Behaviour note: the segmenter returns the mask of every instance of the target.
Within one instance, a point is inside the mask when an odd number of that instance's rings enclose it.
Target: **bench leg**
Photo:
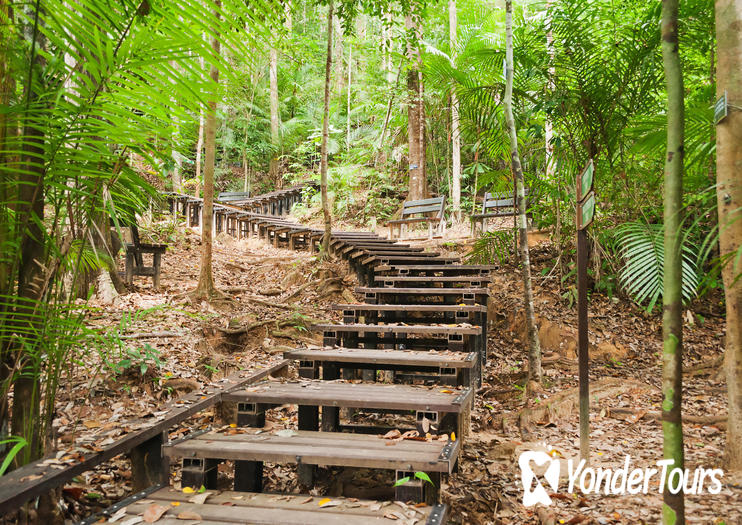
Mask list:
[[[161,253],[154,253],[153,256],[153,287],[155,290],[159,289],[160,282],[161,266]]]
[[[432,222],[428,221],[428,239],[431,240],[432,240],[433,236],[433,227]]]
[[[234,490],[244,492],[262,492],[263,486],[263,462],[259,461],[235,461],[234,480]]]
[[[134,269],[134,254],[128,253],[126,254],[125,271],[125,278],[127,285],[133,285]]]

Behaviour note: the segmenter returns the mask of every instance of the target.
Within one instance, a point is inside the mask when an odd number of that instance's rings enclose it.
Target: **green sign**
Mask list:
[[[578,204],[578,229],[584,229],[593,222],[595,211],[595,194],[591,191],[584,201]]]
[[[728,113],[727,92],[726,89],[723,94],[716,102],[714,108],[714,118],[715,124],[719,124],[723,119],[727,117]]]
[[[577,200],[579,202],[583,201],[587,195],[592,190],[594,175],[594,165],[592,159],[591,159],[586,166],[578,179]]]

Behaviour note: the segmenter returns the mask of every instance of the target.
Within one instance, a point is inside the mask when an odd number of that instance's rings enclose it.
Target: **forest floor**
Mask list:
[[[153,292],[150,279],[137,278],[135,290],[93,310],[88,322],[103,332],[115,330],[133,337],[84,359],[85,364],[70,372],[59,395],[57,418],[59,456],[103,446],[137,426],[126,423],[137,418],[162,417],[158,409],[166,399],[203,387],[238,369],[259,369],[278,362],[285,348],[322,342],[306,328],[319,321],[339,321],[339,315],[328,308],[334,302],[358,302],[351,290],[358,284],[343,261],[318,262],[308,253],[274,248],[258,240],[237,241],[221,235],[214,246],[214,279],[227,298],[210,304],[192,302],[186,292],[195,288],[199,269],[200,246],[198,236],[188,232],[181,235],[164,256],[161,290]],[[523,451],[551,446],[561,460],[578,457],[579,445],[575,389],[577,385],[575,310],[562,296],[558,278],[548,275],[551,257],[547,243],[533,246],[536,306],[545,365],[544,387],[527,401],[523,393],[525,373],[524,324],[521,312],[522,282],[517,267],[503,266],[491,286],[489,359],[472,414],[472,432],[464,444],[458,472],[441,484],[443,499],[451,505],[452,524],[569,523],[654,523],[660,520],[661,502],[656,475],[646,495],[567,495],[565,465],[558,495],[552,495],[553,506],[524,508],[518,456]],[[655,466],[663,451],[659,415],[661,400],[661,318],[658,312],[648,314],[624,299],[593,294],[590,307],[591,353],[591,466],[622,468],[626,454],[631,454],[631,467]],[[687,468],[720,468],[725,436],[726,390],[719,370],[724,328],[718,305],[708,301],[686,315],[684,413],[690,420],[684,425]],[[131,493],[128,462],[120,457],[84,475],[63,490],[69,517],[88,515]],[[742,523],[742,486],[730,476],[723,477],[721,493],[686,497],[688,523]],[[391,476],[384,472],[364,471],[349,475],[325,468],[313,493],[384,499],[393,493]],[[294,468],[280,465],[267,467],[267,491],[299,492]],[[296,407],[288,405],[269,411],[266,425],[274,430],[296,426]],[[229,421],[210,411],[196,415],[171,434],[171,439],[192,429]],[[440,250],[462,254],[468,242],[448,237]],[[225,464],[222,476],[226,489],[229,466]]]

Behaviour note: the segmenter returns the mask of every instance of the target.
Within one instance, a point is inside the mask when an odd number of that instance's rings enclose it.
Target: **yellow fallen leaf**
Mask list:
[[[232,428],[236,428],[238,426],[234,423],[233,423],[229,425],[231,429]]]
[[[456,441],[456,437],[455,432],[452,432],[450,436],[451,440],[452,441]]]
[[[195,489],[191,487],[183,487],[182,490],[183,493],[190,494],[195,492]]]
[[[449,389],[443,389],[439,391],[442,393],[447,393],[445,394],[453,393],[453,391]]]
[[[180,502],[176,501],[172,501],[171,504],[173,506],[180,506]]]
[[[329,498],[323,498],[325,499],[321,499],[318,503],[318,507],[319,505],[320,507],[327,503],[328,503],[332,500]]]

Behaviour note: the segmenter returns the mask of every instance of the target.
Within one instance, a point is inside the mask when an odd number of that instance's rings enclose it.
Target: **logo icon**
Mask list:
[[[523,505],[527,507],[540,503],[544,505],[550,505],[552,501],[538,477],[531,467],[531,461],[538,467],[548,464],[543,476],[554,493],[558,490],[560,470],[560,464],[558,459],[554,459],[547,453],[543,451],[526,451],[520,454],[518,463],[521,470],[521,481],[524,489],[523,500]],[[535,479],[535,486],[532,485]]]

